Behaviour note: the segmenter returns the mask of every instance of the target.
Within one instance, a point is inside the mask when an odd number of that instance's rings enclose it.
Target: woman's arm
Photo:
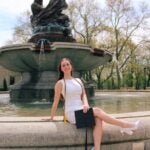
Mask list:
[[[54,99],[52,106],[51,113],[51,118],[49,119],[53,120],[54,117],[57,109],[60,98],[61,93],[62,89],[62,85],[60,81],[58,81],[55,86]]]
[[[84,88],[84,90],[82,100],[83,100],[83,104],[88,106],[89,108],[89,105],[87,97],[85,90]]]
[[[83,112],[87,113],[86,112],[89,110],[89,105],[87,97],[85,90],[84,88],[83,90],[83,94],[82,98],[83,104]]]
[[[89,107],[89,105],[87,97],[84,86],[82,81],[80,80],[82,87],[82,93],[81,97],[83,102],[83,112],[87,113],[86,112],[88,111]]]

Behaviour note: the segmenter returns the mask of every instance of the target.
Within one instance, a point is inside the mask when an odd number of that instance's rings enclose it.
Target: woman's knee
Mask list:
[[[95,117],[95,120],[96,124],[102,124],[102,119],[101,119],[97,117]]]
[[[97,116],[95,117],[99,116],[100,113],[102,113],[102,109],[101,109],[97,107],[93,107],[94,116]]]

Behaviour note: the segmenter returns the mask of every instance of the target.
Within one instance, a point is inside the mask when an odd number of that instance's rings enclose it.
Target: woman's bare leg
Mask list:
[[[93,134],[94,146],[94,150],[100,150],[101,143],[102,137],[102,131],[103,133],[102,128],[102,120],[97,117],[95,117],[95,120],[96,124],[93,129]]]
[[[101,109],[97,107],[93,107],[94,116],[99,118],[105,122],[111,124],[119,126],[123,128],[131,128],[135,125],[134,124],[129,122],[117,119],[108,114]]]

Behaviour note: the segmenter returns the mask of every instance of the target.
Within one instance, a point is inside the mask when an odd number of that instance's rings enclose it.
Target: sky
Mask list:
[[[17,20],[21,13],[22,13],[28,10],[31,11],[31,2],[32,4],[34,0],[2,0],[4,1],[0,0],[3,1],[0,4],[0,47],[5,45],[7,41],[11,39],[12,37],[13,29],[17,24]],[[135,4],[139,3],[141,1],[145,1],[150,7],[150,1],[148,0],[133,0]],[[49,0],[44,0],[45,5],[47,4]],[[105,1],[103,0],[97,0],[103,2]],[[70,0],[66,0],[67,2]]]

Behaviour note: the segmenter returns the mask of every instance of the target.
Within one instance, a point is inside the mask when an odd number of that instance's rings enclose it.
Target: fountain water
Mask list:
[[[96,92],[94,97],[90,99],[89,98],[89,102],[90,106],[94,106],[99,107],[106,111],[108,113],[118,113],[116,114],[122,113],[146,111],[149,111],[150,109],[150,100],[149,102],[150,93],[148,92],[121,92]],[[0,94],[0,115],[1,117],[8,116],[6,117],[18,116],[27,117],[45,116],[50,113],[49,112],[52,104],[52,102],[48,102],[44,99],[40,100],[42,101],[38,101],[27,103],[15,103],[15,105],[12,103],[10,103],[10,99],[9,94]],[[61,102],[60,101],[59,106],[57,111],[57,115],[61,115],[63,114],[63,110],[62,107],[63,103]]]

